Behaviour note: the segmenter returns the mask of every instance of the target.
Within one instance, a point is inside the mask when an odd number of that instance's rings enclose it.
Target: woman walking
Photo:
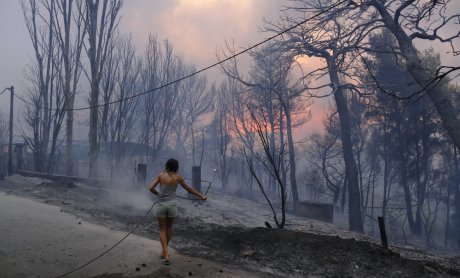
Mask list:
[[[160,240],[162,247],[162,252],[160,257],[164,260],[164,264],[169,265],[170,263],[170,257],[168,252],[168,248],[172,233],[172,227],[173,221],[177,214],[176,195],[176,190],[179,184],[187,191],[203,200],[207,200],[207,196],[206,196],[187,185],[182,176],[178,173],[179,165],[178,161],[174,159],[170,159],[166,162],[164,171],[162,172],[153,180],[149,189],[152,193],[158,196],[158,201],[157,201],[154,213],[157,217],[159,226]],[[160,184],[160,189],[158,192],[155,188]]]

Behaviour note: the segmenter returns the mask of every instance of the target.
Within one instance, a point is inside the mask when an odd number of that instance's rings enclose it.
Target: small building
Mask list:
[[[25,145],[22,143],[13,143],[12,169],[13,174],[20,170],[24,168],[24,157]],[[2,146],[1,144],[0,155],[0,177],[2,176],[6,176],[8,173],[9,148],[9,144],[3,144]]]
[[[325,222],[333,223],[333,219],[334,209],[333,204],[326,203],[322,203],[303,201],[298,201],[296,209],[296,215]]]

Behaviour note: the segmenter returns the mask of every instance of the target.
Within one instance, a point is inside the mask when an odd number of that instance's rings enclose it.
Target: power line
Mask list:
[[[129,231],[125,236],[109,248],[80,266],[73,269],[65,273],[55,277],[57,278],[61,278],[66,276],[83,268],[96,261],[103,256],[120,244],[136,230],[144,221],[153,208],[158,202],[158,200],[154,202],[153,203],[149,209],[144,215],[134,228]],[[179,198],[182,199],[196,201],[201,199],[193,198],[189,198],[176,195],[175,198]],[[206,191],[205,196],[207,196],[208,191],[211,186],[212,182],[204,181],[209,183],[209,185]]]
[[[139,227],[153,208],[157,202],[157,201],[152,204],[152,205],[135,227],[131,230],[120,240],[108,249],[101,253],[97,256],[80,266],[72,270],[58,276],[55,277],[58,278],[64,277],[83,268],[97,260],[113,249],[121,243]]]
[[[345,0],[339,2],[320,12],[319,13],[300,22],[283,31],[276,34],[260,42],[233,55],[215,63],[183,77],[163,85],[135,95],[110,102],[107,102],[103,104],[86,107],[70,109],[63,109],[60,111],[77,111],[90,109],[117,103],[144,95],[166,87],[184,80],[221,64],[253,49],[284,34],[313,19],[344,3],[350,0]],[[157,202],[154,202],[150,208],[134,228],[127,233],[124,237],[108,249],[84,264],[72,270],[58,276],[56,277],[63,277],[68,275],[83,268],[97,260],[103,256],[117,246],[122,242],[140,226],[149,213],[153,208]],[[182,199],[192,200],[194,199],[190,198],[179,196],[175,196]],[[32,106],[32,103],[26,101],[22,98],[18,98],[22,101]],[[209,185],[206,191],[206,195],[211,185],[209,181]],[[33,105],[38,107],[37,105],[33,104]],[[55,109],[49,109],[52,110],[57,110]]]
[[[91,109],[118,103],[127,100],[131,99],[153,92],[169,86],[194,76],[226,62],[239,56],[286,33],[315,18],[331,10],[344,3],[349,2],[349,0],[343,0],[308,18],[286,29],[251,46],[224,59],[185,76],[160,86],[143,92],[135,95],[108,102],[101,104],[85,107],[69,109],[60,109],[60,111],[78,111]],[[33,105],[38,107],[43,108],[38,106],[34,104]],[[57,110],[55,109],[48,109],[51,110]],[[27,102],[25,103],[32,104]],[[20,100],[24,101],[23,99]]]
[[[22,97],[17,94],[15,96],[20,100],[25,103],[32,106],[36,106],[39,107],[39,106],[31,102],[26,100]]]

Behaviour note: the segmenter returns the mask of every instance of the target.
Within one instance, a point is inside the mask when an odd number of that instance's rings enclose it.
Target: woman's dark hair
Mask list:
[[[165,171],[167,172],[171,172],[175,173],[177,172],[179,168],[179,164],[177,160],[175,159],[170,159],[166,162],[165,167]]]

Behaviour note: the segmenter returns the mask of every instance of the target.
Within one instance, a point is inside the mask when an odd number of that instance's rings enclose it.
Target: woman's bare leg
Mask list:
[[[159,229],[160,240],[162,247],[162,255],[165,259],[169,259],[168,247],[167,232],[167,218],[162,217],[158,217]]]
[[[169,246],[169,244],[172,234],[172,227],[174,218],[166,218],[166,234],[167,242],[167,246]]]

